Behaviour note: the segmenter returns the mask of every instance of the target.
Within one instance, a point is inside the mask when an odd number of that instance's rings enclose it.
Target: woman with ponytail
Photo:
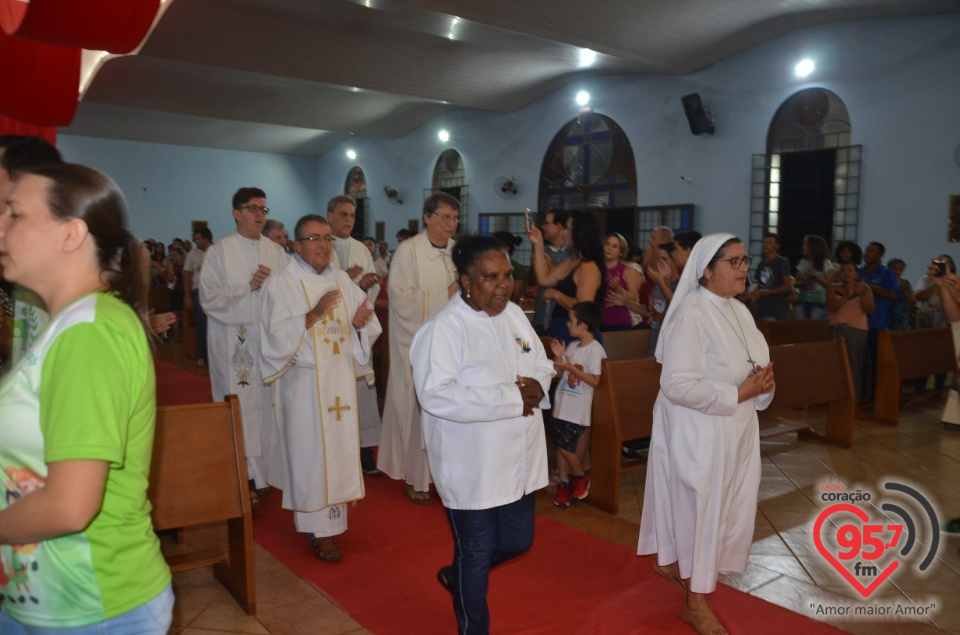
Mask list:
[[[14,569],[0,590],[5,599],[0,616],[0,633],[20,634],[48,628],[64,633],[167,633],[171,620],[173,601],[169,572],[152,529],[147,491],[156,410],[154,370],[141,307],[145,295],[141,248],[128,230],[126,204],[116,184],[104,174],[80,165],[60,164],[30,170],[18,178],[0,216],[0,262],[8,279],[35,292],[45,303],[52,319],[43,333],[0,384],[0,471],[5,479],[6,496],[0,499],[0,558]]]

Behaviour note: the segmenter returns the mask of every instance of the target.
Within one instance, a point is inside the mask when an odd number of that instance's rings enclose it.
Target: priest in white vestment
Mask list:
[[[360,289],[364,291],[374,307],[380,291],[380,277],[377,273],[369,249],[360,241],[351,236],[355,223],[356,205],[354,199],[346,195],[332,197],[327,206],[327,218],[333,238],[337,264]],[[357,391],[360,403],[361,459],[364,473],[379,475],[373,455],[373,447],[380,444],[381,420],[377,398],[375,375],[371,363],[356,366]]]
[[[285,267],[290,258],[277,244],[260,236],[268,211],[265,193],[258,188],[245,187],[238,190],[233,199],[233,215],[237,225],[237,232],[218,241],[207,251],[200,277],[200,304],[208,319],[207,342],[213,401],[220,402],[229,394],[238,394],[241,407],[248,474],[258,490],[267,486],[267,441],[271,428],[272,415],[269,388],[264,386],[260,368],[260,289],[271,274]],[[253,495],[255,507],[259,502],[254,491]]]
[[[413,503],[424,504],[431,501],[429,490],[431,479],[420,419],[420,409],[415,392],[410,361],[410,346],[414,336],[427,319],[439,310],[458,289],[455,269],[450,255],[461,209],[459,201],[449,194],[437,193],[428,198],[424,205],[423,222],[426,230],[400,243],[391,261],[388,280],[390,370],[384,407],[383,424],[377,466],[393,479],[405,479],[407,496]]]
[[[714,592],[719,573],[745,570],[753,535],[760,475],[758,411],[766,408],[773,399],[774,379],[768,348],[748,309],[735,297],[744,291],[750,262],[741,240],[730,234],[716,234],[703,237],[694,247],[662,325],[655,358],[662,364],[661,389],[655,404],[638,550],[639,554],[656,553],[655,572],[674,581],[686,591],[686,601],[680,615],[700,633],[725,633],[707,603],[707,594]]]
[[[309,534],[316,558],[326,561],[339,560],[342,554],[332,538],[347,530],[347,503],[364,497],[364,487],[361,473],[358,398],[353,364],[368,364],[371,345],[382,332],[370,302],[358,286],[331,262],[333,250],[331,230],[321,215],[307,215],[300,219],[295,229],[294,260],[265,286],[261,303],[262,360],[265,381],[274,387],[275,434],[271,436],[269,482],[283,491],[283,508],[295,510],[296,531]]]

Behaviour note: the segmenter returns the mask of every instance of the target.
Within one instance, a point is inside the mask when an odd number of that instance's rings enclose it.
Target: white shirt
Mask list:
[[[553,412],[554,417],[586,427],[591,426],[591,413],[594,394],[594,388],[582,381],[574,387],[569,386],[569,371],[565,371],[557,385],[555,393]],[[580,340],[575,340],[568,345],[566,353],[574,365],[580,364],[586,374],[597,375],[601,374],[601,361],[607,357],[603,347],[596,340],[585,346],[581,346]]]

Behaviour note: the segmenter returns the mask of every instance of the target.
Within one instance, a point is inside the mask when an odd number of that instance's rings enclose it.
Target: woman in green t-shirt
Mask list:
[[[795,307],[796,319],[822,319],[827,317],[826,302],[826,288],[831,284],[835,274],[832,263],[828,260],[829,250],[826,242],[822,237],[815,235],[806,235],[803,242],[803,257],[799,262],[796,269],[796,286],[798,293],[798,299]]]
[[[58,164],[29,171],[18,178],[0,216],[0,262],[9,281],[32,290],[44,301],[52,320],[0,385],[0,471],[6,495],[0,497],[0,592],[6,599],[0,612],[0,633],[18,635],[33,627],[54,629],[61,634],[112,633],[166,634],[171,621],[173,601],[169,572],[152,529],[147,492],[156,408],[154,371],[146,333],[139,313],[144,284],[139,246],[126,228],[126,205],[122,194],[110,177],[80,165]]]

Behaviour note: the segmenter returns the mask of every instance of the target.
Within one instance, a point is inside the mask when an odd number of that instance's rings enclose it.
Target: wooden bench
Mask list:
[[[645,468],[645,461],[623,461],[622,448],[624,442],[650,437],[653,423],[653,407],[660,389],[660,378],[661,366],[653,357],[629,360],[604,360],[602,364],[601,381],[594,394],[591,428],[591,455],[590,496],[586,501],[597,508],[612,514],[617,514],[619,510],[622,474]]]
[[[645,358],[650,338],[650,330],[638,330],[603,332],[603,346],[608,358],[612,361],[638,359]],[[553,360],[553,354],[551,350],[551,336],[544,335],[539,337],[549,359]]]
[[[761,439],[796,430],[800,438],[820,440],[845,448],[852,446],[856,401],[852,377],[844,339],[820,342],[811,342],[770,347],[770,355],[774,368],[776,391],[772,403],[761,415]],[[803,412],[797,417],[797,410],[819,405],[827,405],[826,436],[820,435],[813,431]],[[765,425],[779,415],[780,424]]]
[[[829,320],[825,319],[811,320],[759,321],[758,328],[767,342],[768,346],[776,346],[812,342],[820,342],[830,340],[830,331]]]
[[[957,371],[957,364],[951,327],[898,331],[881,330],[878,334],[877,371],[874,412],[870,420],[890,424],[897,424],[900,410],[901,382],[937,374]]]
[[[177,529],[226,521],[228,530],[228,554],[218,547],[169,557],[167,561],[173,572],[212,565],[215,576],[231,593],[246,612],[252,615],[256,612],[252,515],[245,458],[239,398],[229,394],[224,402],[161,407],[157,409],[156,430],[148,496],[153,508],[152,515],[155,530]]]

